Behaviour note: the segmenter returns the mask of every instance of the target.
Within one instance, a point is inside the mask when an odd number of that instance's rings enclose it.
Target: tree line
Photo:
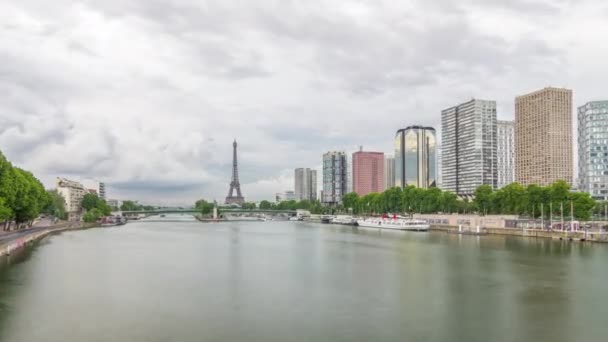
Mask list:
[[[30,172],[14,166],[4,156],[0,151],[0,224],[4,230],[10,230],[13,222],[20,228],[25,225],[31,225],[34,219],[38,217],[42,212],[51,212],[55,211],[56,197],[45,190],[41,182]]]
[[[542,216],[557,215],[562,214],[568,218],[571,214],[571,206],[574,210],[574,217],[583,220],[589,219],[596,205],[596,201],[587,193],[581,192],[570,192],[570,186],[564,181],[558,181],[548,186],[530,185],[526,187],[517,183],[513,183],[494,191],[490,185],[481,185],[474,191],[473,201],[461,200],[453,193],[436,188],[423,189],[412,186],[408,186],[403,189],[396,187],[387,190],[381,193],[371,193],[361,197],[354,193],[348,193],[343,198],[343,209],[349,209],[355,214],[404,213],[412,214],[417,213],[429,214],[434,213],[475,213],[483,215],[489,214],[518,215],[537,218]]]

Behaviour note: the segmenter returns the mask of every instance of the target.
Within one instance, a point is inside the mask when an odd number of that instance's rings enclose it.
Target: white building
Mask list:
[[[440,145],[437,145],[436,148],[436,187],[440,189],[442,189],[442,149]]]
[[[66,211],[69,213],[77,213],[81,212],[82,208],[82,200],[87,191],[81,183],[63,178],[57,178],[56,182],[57,190],[64,198],[66,203]]]
[[[294,178],[295,199],[299,201],[304,200],[316,200],[317,196],[317,171],[309,168],[298,168],[294,170],[295,177]]]
[[[514,131],[515,127],[513,121],[507,121],[497,120],[497,187],[501,188],[514,182],[515,175],[514,168],[515,168],[514,161]]]
[[[103,182],[98,182],[98,188],[97,192],[100,199],[106,200],[106,192],[105,183]]]
[[[496,129],[497,114],[495,101],[473,99],[469,101],[442,111],[442,189],[455,193],[461,197],[472,197],[477,187],[483,184],[490,185],[494,190],[497,186]]]
[[[608,101],[594,101],[586,104],[578,108],[578,149],[579,161],[578,165],[579,173],[579,190],[587,192],[596,200],[608,200]]]
[[[393,155],[386,155],[385,153],[384,164],[385,162],[384,169],[384,173],[385,189],[389,189],[395,186],[395,159]]]

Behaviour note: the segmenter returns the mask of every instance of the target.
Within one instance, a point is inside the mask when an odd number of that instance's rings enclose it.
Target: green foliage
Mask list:
[[[106,202],[106,201],[100,198],[96,194],[88,193],[83,197],[81,206],[88,212],[94,212],[97,217],[98,218],[102,216],[107,216],[111,214],[112,209]],[[87,222],[92,222],[91,220]],[[91,217],[91,215],[88,216]]]
[[[195,208],[201,210],[201,212],[204,216],[205,215],[212,213],[214,206],[214,204],[206,201],[203,199],[201,199],[195,202]]]
[[[83,216],[83,220],[86,222],[95,222],[103,216],[105,215],[99,210],[100,209],[94,208],[92,209],[87,211]]]
[[[97,207],[99,201],[100,201],[99,197],[95,194],[91,193],[86,193],[88,194],[85,194],[82,200],[81,206],[86,210],[88,211],[92,209]]]
[[[256,209],[256,204],[253,202],[246,202],[241,205],[242,210],[243,209],[247,209],[249,210]]]
[[[272,203],[266,200],[264,200],[260,202],[259,207],[260,209],[267,210],[272,209]]]
[[[65,207],[66,203],[64,197],[56,190],[48,190],[47,193],[50,200],[49,201],[43,211],[45,213],[64,220],[67,219],[67,213]]]
[[[128,200],[124,200],[122,204],[120,209],[123,211],[133,211],[140,210],[140,207],[136,202]]]

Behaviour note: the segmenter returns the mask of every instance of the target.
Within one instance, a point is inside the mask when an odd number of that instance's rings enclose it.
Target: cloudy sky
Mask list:
[[[236,137],[239,143],[240,173],[243,192],[248,200],[270,199],[277,192],[293,188],[293,167],[320,167],[322,152],[335,149],[353,151],[360,145],[369,150],[390,151],[394,130],[413,124],[440,126],[440,109],[474,98],[497,100],[499,118],[513,118],[513,97],[548,85],[573,88],[576,106],[590,100],[608,99],[608,2],[601,0],[402,0],[317,1],[87,0],[0,0],[0,148],[13,163],[32,171],[49,187],[56,176],[107,181],[109,197],[165,204],[190,204],[195,198],[224,199],[231,174],[231,142]]]

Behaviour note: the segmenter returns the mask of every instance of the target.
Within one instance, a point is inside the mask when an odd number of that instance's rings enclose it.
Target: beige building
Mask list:
[[[515,180],[523,185],[536,184],[545,186],[559,180],[564,180],[571,185],[573,179],[572,142],[572,90],[560,88],[546,88],[515,98]]]
[[[57,187],[57,191],[64,197],[66,204],[66,211],[69,213],[77,213],[81,211],[82,207],[82,200],[87,191],[81,183],[63,178],[57,178],[56,183]]]

